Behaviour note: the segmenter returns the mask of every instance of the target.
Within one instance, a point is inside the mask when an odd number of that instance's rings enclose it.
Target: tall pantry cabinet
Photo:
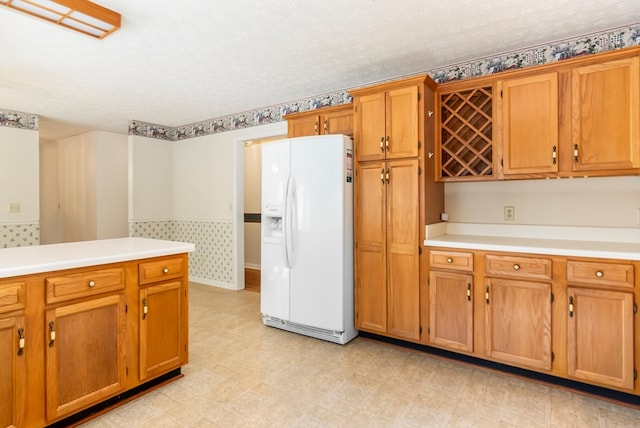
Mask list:
[[[434,182],[434,121],[433,116],[435,83],[425,75],[349,91],[354,97],[355,122],[354,127],[355,153],[354,206],[356,327],[363,331],[418,342],[422,340],[423,333],[421,307],[421,283],[426,280],[425,262],[426,253],[422,251],[425,225],[439,221],[443,206],[443,187]]]

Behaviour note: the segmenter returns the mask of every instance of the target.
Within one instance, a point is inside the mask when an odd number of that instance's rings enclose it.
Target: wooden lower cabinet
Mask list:
[[[429,316],[428,339],[425,344],[528,370],[640,396],[640,386],[636,380],[640,357],[640,318],[637,314],[637,301],[640,294],[640,279],[636,274],[640,267],[640,260],[624,260],[501,252],[430,247],[429,252],[429,299],[423,299],[422,311]]]
[[[634,310],[633,293],[629,292],[571,287],[568,288],[568,341],[568,376],[586,382],[632,390],[634,386]]]
[[[57,307],[47,310],[45,319],[46,331],[46,397],[47,419],[52,420],[67,416],[125,390],[125,308],[124,295],[119,293],[81,302]]]
[[[431,271],[429,278],[429,308],[430,320],[428,332],[430,344],[450,349],[469,352],[473,352],[473,303],[472,292],[473,276],[468,273],[445,272]]]
[[[0,427],[35,428],[61,422],[96,405],[126,393],[164,375],[173,376],[173,372],[188,362],[188,255],[184,253],[102,265],[33,274],[0,280]]]
[[[20,337],[24,337],[25,320],[22,314],[9,316],[0,314],[0,427],[22,427],[25,414],[25,403],[26,371],[24,348],[24,339],[21,343]]]
[[[139,357],[140,377],[141,381],[149,379],[181,365],[186,349],[182,332],[182,304],[183,286],[179,280],[167,283],[149,286],[140,289],[140,303],[141,307],[139,327],[140,334],[139,345]]]
[[[551,284],[547,283],[493,278],[488,278],[485,283],[486,325],[486,352],[491,358],[511,364],[538,369],[551,370]]]

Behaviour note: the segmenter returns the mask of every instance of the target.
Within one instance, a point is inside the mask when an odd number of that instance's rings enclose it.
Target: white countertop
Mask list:
[[[640,260],[640,228],[563,227],[559,226],[519,226],[443,223],[427,226],[425,246],[445,247],[460,249],[514,252],[582,257],[606,258],[630,260]]]
[[[124,238],[42,245],[0,249],[0,278],[29,274],[118,262],[190,252],[195,250],[195,244],[179,242],[144,238],[131,238]]]

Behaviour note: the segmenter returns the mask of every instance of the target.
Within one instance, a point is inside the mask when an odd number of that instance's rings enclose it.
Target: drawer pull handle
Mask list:
[[[573,296],[569,296],[569,316],[572,317],[574,316],[574,298]]]
[[[165,267],[166,268],[163,268],[162,272],[164,273],[162,274],[167,274],[169,273],[169,269]]]
[[[146,299],[142,299],[143,311],[142,319],[145,320],[147,316],[148,311],[148,307]]]
[[[50,340],[49,344],[48,345],[50,348],[54,346],[54,343],[56,339],[56,333],[55,326],[53,321],[50,321],[48,325],[50,330],[49,336]]]
[[[380,148],[381,152],[384,152],[384,137],[381,137],[380,142]]]
[[[447,258],[447,263],[451,264],[452,262],[453,264],[453,259],[450,257]]]
[[[596,277],[601,278],[605,275],[604,274],[602,271],[596,271]]]
[[[471,301],[471,285],[469,282],[467,285],[467,300],[470,301]]]
[[[328,131],[328,121],[326,118],[324,121],[324,127],[323,125],[324,131],[325,135],[326,134],[330,133]]]
[[[314,129],[315,135],[319,135],[318,123],[317,120],[314,124]]]
[[[389,151],[389,136],[386,136],[385,143],[386,152],[387,151]]]
[[[96,283],[95,281],[91,280],[88,282],[88,286],[91,288],[95,287]]]
[[[17,355],[19,356],[23,355],[25,346],[25,341],[24,330],[21,326],[21,328],[18,328],[19,343]]]
[[[513,267],[513,269],[517,271],[518,270],[520,270],[520,265],[518,264],[514,264]]]

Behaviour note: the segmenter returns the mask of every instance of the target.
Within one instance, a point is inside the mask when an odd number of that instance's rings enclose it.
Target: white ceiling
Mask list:
[[[0,108],[40,115],[40,136],[45,139],[57,139],[93,129],[127,134],[130,119],[174,127],[415,73],[507,51],[529,47],[640,22],[640,0],[322,0],[188,0],[170,1],[94,0],[122,14],[123,28],[101,41],[0,7]]]

